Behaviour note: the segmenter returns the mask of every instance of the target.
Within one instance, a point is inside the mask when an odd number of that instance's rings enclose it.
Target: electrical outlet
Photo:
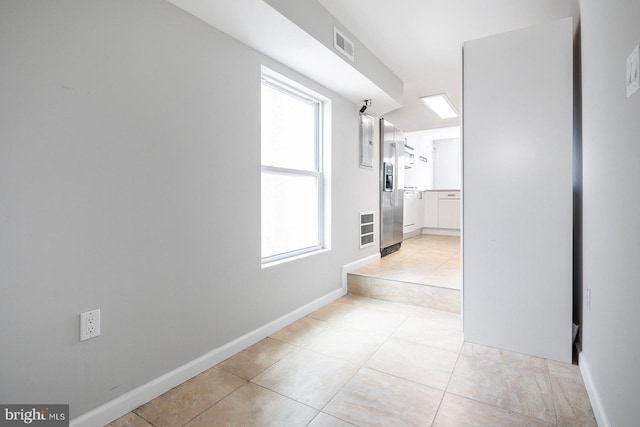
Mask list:
[[[100,335],[100,309],[96,309],[88,312],[81,313],[80,318],[80,340],[83,341],[96,337]]]

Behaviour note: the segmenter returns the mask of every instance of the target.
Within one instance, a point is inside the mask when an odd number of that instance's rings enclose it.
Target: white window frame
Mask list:
[[[294,176],[315,177],[317,186],[316,190],[317,200],[317,215],[318,221],[317,238],[318,244],[308,247],[301,248],[261,258],[263,266],[325,249],[325,205],[323,147],[324,107],[324,100],[308,91],[303,87],[298,88],[270,75],[262,74],[261,84],[286,94],[311,105],[314,107],[315,132],[315,164],[314,170],[287,168],[261,164],[261,179],[263,174],[286,175]]]

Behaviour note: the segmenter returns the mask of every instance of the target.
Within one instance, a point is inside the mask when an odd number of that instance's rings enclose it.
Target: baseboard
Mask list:
[[[610,427],[611,425],[606,414],[602,401],[593,381],[588,361],[584,356],[582,352],[578,354],[579,359],[578,363],[583,379],[591,404],[597,423],[599,427]]]
[[[88,427],[103,426],[115,420],[143,404],[157,397],[185,381],[210,368],[288,325],[346,294],[346,284],[343,288],[338,289],[240,337],[176,369],[161,376],[94,409],[71,420],[70,427]]]
[[[422,230],[422,234],[438,235],[455,236],[460,236],[460,230],[458,229],[452,229],[430,228],[423,228]]]
[[[405,240],[422,234],[422,229],[418,229],[408,232],[404,232],[403,235],[403,240]]]
[[[380,259],[382,257],[378,251],[377,253],[353,262],[342,267],[342,288],[346,295],[347,289],[347,274],[357,269],[370,263]]]

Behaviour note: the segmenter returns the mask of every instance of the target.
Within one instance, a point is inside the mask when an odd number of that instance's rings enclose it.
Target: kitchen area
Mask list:
[[[460,190],[461,186],[461,154],[460,127],[454,127],[403,133],[406,140],[404,152],[404,189],[403,234],[404,239],[423,234],[459,236],[461,224]]]
[[[381,214],[380,233],[380,258],[349,273],[347,278],[349,293],[375,299],[401,303],[456,314],[461,313],[461,268],[460,245],[461,207],[461,157],[460,126],[412,132],[404,132],[385,119],[380,119],[380,210]]]

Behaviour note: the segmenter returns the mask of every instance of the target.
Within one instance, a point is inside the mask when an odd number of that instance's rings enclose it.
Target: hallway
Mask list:
[[[463,342],[460,314],[354,295],[345,295],[115,421],[111,427],[228,426],[492,426],[595,426],[596,422],[577,366]],[[449,289],[459,282],[459,243],[457,238],[421,236],[406,241],[400,251],[360,270],[359,275],[368,270],[374,277],[358,276],[363,280],[423,280],[419,286]],[[428,262],[419,249],[421,245],[440,255]]]

